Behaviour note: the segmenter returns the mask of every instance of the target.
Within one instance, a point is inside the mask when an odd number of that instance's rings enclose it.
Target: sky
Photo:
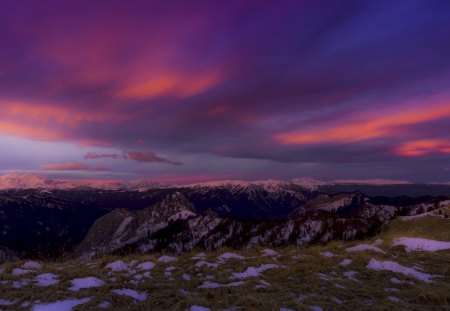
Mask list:
[[[94,179],[126,179],[145,178],[175,182],[195,182],[224,179],[288,179],[307,176],[321,180],[383,178],[416,181],[450,182],[450,4],[449,0],[249,1],[114,1],[7,0],[0,2],[0,173],[17,172],[36,172],[50,177]]]

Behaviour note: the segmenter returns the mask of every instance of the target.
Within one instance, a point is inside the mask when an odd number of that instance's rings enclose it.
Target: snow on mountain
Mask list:
[[[332,182],[331,182],[327,184],[342,185],[350,184],[363,185],[408,185],[412,184],[411,182],[402,180],[379,179],[367,179],[357,180],[349,179],[347,180],[336,180]]]
[[[7,175],[0,176],[0,190],[9,189],[21,189],[42,188],[53,188],[53,181],[42,176],[35,174],[9,174]]]
[[[67,179],[52,179],[36,174],[10,174],[6,175],[0,176],[0,190],[13,189],[40,189],[51,190],[55,189],[68,190],[82,188],[88,188],[106,190],[118,190],[125,189],[129,190],[136,189],[144,189],[153,188],[159,186],[158,184],[150,180],[145,179],[131,180],[89,180]]]
[[[297,178],[292,180],[291,183],[295,184],[304,188],[311,190],[317,190],[317,189],[319,186],[327,184],[326,182],[320,181],[308,177],[305,177],[301,178]]]
[[[161,185],[149,179],[123,180],[88,180],[66,179],[52,179],[36,174],[9,174],[0,177],[0,190],[11,189],[44,189],[48,190],[57,189],[62,189],[67,190],[81,188],[88,188],[106,190],[137,190],[142,189],[170,187],[189,188],[226,188],[235,190],[254,189],[263,189],[269,192],[278,192],[281,188],[286,189],[292,185],[296,185],[311,191],[317,190],[320,186],[329,185],[374,185],[378,186],[385,185],[407,185],[412,183],[408,181],[383,179],[375,179],[355,180],[351,179],[339,180],[328,182],[321,181],[306,177],[294,179],[290,181],[272,180],[249,181],[241,180],[229,180],[215,181],[182,185]]]

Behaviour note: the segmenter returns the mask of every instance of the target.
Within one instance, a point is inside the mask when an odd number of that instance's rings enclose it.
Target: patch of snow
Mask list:
[[[373,245],[378,246],[382,244],[383,243],[385,242],[381,239],[376,239],[374,243],[373,244]]]
[[[32,272],[34,271],[18,268],[16,268],[12,270],[11,274],[15,276],[18,276],[27,274]]]
[[[10,300],[4,299],[0,299],[0,306],[10,306],[16,303],[16,300]]]
[[[18,289],[29,284],[29,280],[27,279],[23,279],[19,281],[13,281],[13,282],[11,286],[13,288]]]
[[[163,256],[159,257],[157,261],[163,263],[167,263],[172,262],[177,260],[177,258],[165,255]]]
[[[427,216],[431,216],[432,215],[434,211],[429,211],[431,212],[427,212],[415,215],[409,216],[399,216],[399,219],[403,221],[409,221],[418,219],[423,218]]]
[[[187,297],[192,295],[193,294],[189,291],[184,289],[180,289],[179,291],[182,295],[187,296]]]
[[[206,281],[205,283],[198,287],[198,288],[202,288],[207,289],[205,288],[211,289],[223,287],[236,287],[244,284],[246,283],[241,281],[237,282],[234,282],[226,284],[213,283],[213,282]]]
[[[68,289],[71,291],[78,291],[81,289],[85,289],[90,288],[103,286],[105,283],[104,281],[95,277],[86,277],[84,278],[77,278],[72,280],[71,282],[72,286]]]
[[[191,258],[191,259],[196,260],[204,260],[208,257],[207,256],[205,253],[201,252],[202,253],[199,253],[195,255],[192,257]]]
[[[155,264],[153,262],[149,261],[148,262],[144,262],[138,265],[137,268],[137,269],[144,270],[152,270],[155,266]]]
[[[395,284],[399,284],[403,282],[402,281],[395,277],[392,277],[390,280],[391,282]]]
[[[317,274],[320,279],[324,281],[331,281],[331,277],[323,273],[319,273]]]
[[[346,249],[347,252],[354,252],[365,251],[367,250],[376,252],[380,253],[385,254],[385,252],[379,248],[373,245],[365,244],[359,244],[359,245],[352,247]]]
[[[450,205],[450,200],[443,200],[445,201],[440,201],[439,203],[439,207],[443,207],[449,205]],[[449,184],[450,186],[450,183]]]
[[[265,249],[262,251],[263,255],[263,256],[267,256],[276,257],[280,256],[279,253],[271,249]]]
[[[216,268],[221,264],[217,263],[211,263],[204,261],[200,261],[196,263],[195,266],[198,267],[206,266],[210,268]]]
[[[401,303],[401,300],[398,298],[394,296],[388,296],[388,300],[389,300],[396,303]]]
[[[197,215],[193,212],[188,210],[183,210],[179,212],[170,216],[169,219],[169,221],[182,220],[184,220],[192,216],[196,216]]]
[[[118,260],[116,261],[115,261],[106,265],[105,268],[107,268],[111,270],[116,272],[121,271],[128,270],[129,268],[128,263],[127,265],[124,261]]]
[[[256,277],[260,275],[263,272],[267,270],[275,268],[279,268],[279,265],[275,264],[264,264],[259,267],[255,268],[256,267],[248,267],[244,272],[240,273],[233,273],[232,276],[234,278],[241,278]]]
[[[51,273],[46,273],[36,276],[35,281],[36,282],[38,286],[46,287],[58,284],[59,282],[59,280],[57,280],[57,276]]]
[[[418,271],[412,268],[406,267],[392,261],[379,261],[375,259],[371,259],[367,266],[367,268],[375,270],[384,270],[402,274],[408,276],[421,280],[427,283],[433,282],[432,281],[433,276],[429,274]]]
[[[182,279],[186,281],[190,281],[192,278],[189,274],[183,273],[182,278]]]
[[[270,285],[271,284],[264,280],[259,280],[259,284],[254,287],[254,289],[265,288],[269,287]]]
[[[353,281],[359,282],[360,281],[356,278],[357,272],[352,270],[348,270],[343,273],[344,276]]]
[[[328,252],[320,252],[320,256],[321,254],[322,256],[327,258],[331,258],[335,256],[335,254],[327,251]]]
[[[25,262],[22,266],[22,268],[27,269],[39,269],[43,266],[39,263],[34,261],[27,261],[29,262]]]
[[[190,306],[192,307],[188,310],[191,311],[211,311],[211,309],[206,307],[195,305],[194,306]]]
[[[324,182],[312,179],[312,178],[305,177],[303,178],[297,178],[292,180],[291,183],[302,187],[309,190],[317,190],[317,189],[319,186],[327,184],[328,183]]]
[[[342,260],[339,264],[339,265],[344,266],[346,266],[352,263],[352,260],[350,259],[346,259]]]
[[[106,309],[110,307],[111,305],[112,304],[108,301],[102,301],[98,306],[99,308]]]
[[[405,247],[408,252],[420,250],[421,251],[430,251],[432,252],[442,250],[450,249],[450,242],[433,240],[429,239],[419,238],[414,238],[402,237],[394,240],[393,242],[393,246],[401,245]]]
[[[398,180],[380,179],[374,179],[358,180],[354,180],[348,179],[350,180],[336,180],[330,183],[331,184],[344,185],[354,184],[359,185],[405,185],[412,184],[411,182],[402,180]]]
[[[134,217],[130,216],[128,216],[123,220],[114,234],[112,238],[114,240],[118,239],[123,234],[125,230],[134,219]]]
[[[42,304],[38,304],[34,305],[31,311],[70,311],[76,306],[84,304],[90,301],[91,300],[90,296],[82,299],[73,299],[61,300],[50,303]]]
[[[217,258],[221,261],[226,261],[230,259],[233,259],[242,260],[246,258],[242,256],[234,253],[223,253]]]
[[[21,303],[20,306],[20,307],[25,308],[29,307],[31,304],[29,301],[25,301]]]
[[[116,289],[111,291],[114,293],[120,296],[127,296],[132,298],[138,301],[142,302],[146,300],[148,295],[147,293],[143,292],[140,293],[132,289]]]

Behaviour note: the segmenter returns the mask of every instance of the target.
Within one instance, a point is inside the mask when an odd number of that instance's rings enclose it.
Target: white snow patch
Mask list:
[[[112,304],[108,301],[102,301],[98,306],[99,308],[106,309],[110,307],[111,305]]]
[[[392,261],[379,261],[375,259],[371,259],[367,266],[367,268],[375,270],[384,270],[402,274],[408,276],[421,280],[427,283],[433,282],[432,281],[433,276],[429,274],[418,271],[412,268],[406,267]]]
[[[262,251],[263,255],[263,256],[267,256],[276,257],[280,256],[279,253],[271,249],[265,249]]]
[[[188,281],[192,280],[192,276],[188,274],[184,273],[183,272],[182,278],[183,280]]]
[[[205,288],[211,289],[223,287],[236,287],[244,284],[246,283],[241,281],[237,282],[234,282],[226,284],[222,284],[206,281],[205,283],[198,287],[198,288],[202,288],[207,289]]]
[[[433,215],[434,210],[433,211],[427,212],[415,215],[409,216],[399,216],[400,220],[405,221],[409,221],[417,219],[424,218],[424,217]]]
[[[259,280],[259,284],[254,287],[254,289],[265,288],[269,287],[270,285],[271,284],[264,280]]]
[[[134,290],[130,289],[114,289],[116,290],[112,290],[112,292],[120,296],[127,296],[132,298],[138,301],[142,302],[146,300],[148,295],[147,293],[143,292],[140,293]]]
[[[234,253],[223,253],[217,258],[221,261],[226,261],[230,259],[233,259],[242,260],[246,258],[242,256]]]
[[[137,269],[144,270],[152,270],[155,266],[155,264],[153,262],[149,261],[148,262],[144,262],[138,265],[137,268]]]
[[[27,269],[39,269],[43,266],[39,263],[34,261],[27,261],[29,262],[25,262],[22,266],[22,268]]]
[[[217,263],[211,263],[204,261],[200,261],[196,263],[195,266],[198,267],[206,266],[210,268],[216,268],[221,264]]]
[[[263,272],[267,270],[275,268],[279,268],[279,265],[275,264],[264,264],[259,267],[255,268],[256,267],[248,267],[244,272],[240,273],[233,273],[232,276],[234,278],[241,278],[256,277],[260,275]]]
[[[394,240],[393,246],[403,245],[408,252],[420,250],[421,251],[430,251],[432,252],[442,250],[450,249],[450,242],[433,240],[429,239],[419,238],[414,238],[402,237]]]
[[[205,253],[201,252],[202,253],[199,253],[195,255],[192,257],[191,258],[191,259],[196,260],[204,260],[208,257],[207,256]]]
[[[359,282],[360,281],[356,278],[357,272],[352,270],[348,270],[343,273],[344,276],[353,281]]]
[[[402,281],[395,277],[392,277],[390,280],[391,282],[395,284],[399,284],[403,282]]]
[[[206,307],[195,305],[194,306],[190,306],[192,307],[188,310],[191,311],[211,311],[211,309]]]
[[[388,296],[388,300],[389,300],[396,303],[401,303],[402,301],[398,298],[394,296]]]
[[[4,299],[0,299],[0,306],[8,306],[12,305],[16,303],[16,300],[10,300]]]
[[[29,284],[29,280],[27,279],[23,279],[19,281],[13,281],[13,282],[11,286],[13,288],[18,289]]]
[[[163,263],[167,263],[172,262],[177,260],[177,258],[165,255],[163,256],[159,257],[157,261]]]
[[[39,286],[46,287],[58,284],[59,282],[59,280],[57,280],[57,276],[51,273],[45,273],[37,276],[36,275],[35,281]]]
[[[183,210],[179,212],[170,216],[169,219],[169,221],[182,220],[186,219],[192,216],[196,216],[197,215],[193,212],[188,210]]]
[[[87,277],[83,278],[77,278],[72,280],[71,282],[72,286],[68,289],[71,291],[78,291],[81,289],[85,289],[90,288],[103,286],[105,283],[104,281],[99,279],[95,277]]]
[[[320,252],[320,255],[324,256],[322,257],[330,258],[335,256],[335,254],[327,251],[328,252]]]
[[[27,274],[32,272],[34,271],[18,268],[16,268],[12,270],[11,274],[15,276],[18,276]]]
[[[115,261],[106,265],[105,268],[107,268],[111,270],[112,271],[121,271],[128,270],[129,268],[128,263],[127,265],[124,261],[118,260],[116,261]]]
[[[352,263],[353,260],[349,259],[346,259],[342,260],[339,264],[339,265],[344,266],[346,266]]]
[[[365,244],[359,244],[359,245],[352,247],[346,249],[347,252],[355,252],[364,251],[368,250],[380,253],[385,254],[385,252],[379,248],[373,245]]]
[[[73,299],[61,300],[50,303],[44,304],[38,304],[34,305],[31,311],[70,311],[76,306],[84,304],[90,301],[91,300],[90,296],[82,299]]]

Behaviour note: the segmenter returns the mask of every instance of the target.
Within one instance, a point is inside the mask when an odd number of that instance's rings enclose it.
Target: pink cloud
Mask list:
[[[84,159],[93,159],[108,158],[117,159],[121,157],[119,154],[101,154],[92,152],[88,152],[84,157]]]
[[[67,163],[45,164],[40,166],[41,171],[42,170],[49,171],[104,171],[107,169],[100,167],[92,167],[86,164],[74,162],[69,162]]]
[[[153,162],[166,163],[176,165],[181,165],[182,163],[177,161],[173,161],[156,155],[154,152],[132,151],[124,151],[123,155],[125,159],[129,159],[134,161],[142,163],[144,162],[149,163]]]
[[[94,159],[108,158],[115,159],[122,159],[135,161],[141,163],[164,163],[176,165],[181,165],[182,163],[178,161],[174,161],[157,155],[153,152],[139,151],[123,151],[123,154],[101,154],[93,152],[90,152],[85,155],[84,158],[89,160]]]

